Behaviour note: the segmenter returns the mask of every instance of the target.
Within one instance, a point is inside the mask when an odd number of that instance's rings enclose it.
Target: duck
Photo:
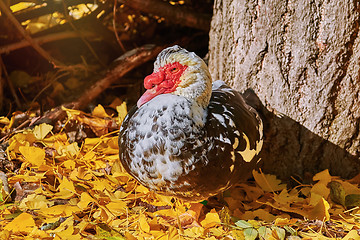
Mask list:
[[[177,45],[162,50],[155,60],[153,72],[144,78],[144,86],[146,90],[134,106],[128,113],[121,125],[119,133],[119,158],[125,170],[141,184],[157,193],[193,202],[205,200],[226,190],[238,183],[247,179],[260,160],[259,156],[263,145],[263,123],[257,111],[248,105],[240,93],[230,87],[222,80],[213,81],[206,63],[197,55]]]

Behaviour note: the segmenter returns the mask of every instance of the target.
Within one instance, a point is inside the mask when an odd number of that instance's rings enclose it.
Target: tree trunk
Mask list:
[[[360,40],[359,33],[360,5],[359,1],[344,0],[340,1],[302,0],[283,1],[215,0],[210,35],[210,55],[209,64],[213,79],[222,79],[241,92],[249,88],[253,89],[267,110],[263,113],[266,125],[265,134],[266,139],[263,154],[263,170],[285,178],[292,176],[307,177],[321,170],[328,168],[332,174],[350,178],[360,172],[360,137],[359,133],[360,111]]]

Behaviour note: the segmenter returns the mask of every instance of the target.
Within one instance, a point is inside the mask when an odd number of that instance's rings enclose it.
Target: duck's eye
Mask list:
[[[173,67],[169,70],[173,73],[175,73],[179,71],[179,68],[175,67]]]

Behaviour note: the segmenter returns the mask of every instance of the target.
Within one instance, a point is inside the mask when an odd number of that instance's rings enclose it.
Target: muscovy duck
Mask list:
[[[204,61],[194,53],[175,45],[165,49],[156,57],[153,73],[144,79],[144,85],[147,90],[138,101],[136,106],[131,109],[121,125],[119,137],[119,154],[120,160],[126,171],[142,184],[148,188],[164,195],[174,196],[190,201],[200,201],[224,191],[241,180],[245,180],[251,173],[251,169],[255,167],[263,142],[263,123],[254,109],[247,105],[240,94],[226,85],[223,81],[212,82],[208,68]]]

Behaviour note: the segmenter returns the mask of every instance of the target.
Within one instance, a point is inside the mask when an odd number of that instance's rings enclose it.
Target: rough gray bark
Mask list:
[[[253,89],[267,110],[264,114],[267,127],[262,169],[285,178],[292,176],[306,177],[308,173],[313,174],[328,167],[332,174],[351,177],[359,173],[360,167],[360,137],[359,133],[360,113],[360,42],[359,32],[360,6],[359,1],[343,0],[334,1],[308,0],[271,1],[231,0],[215,0],[210,35],[210,55],[209,64],[213,79],[223,79],[241,92],[249,88]]]

